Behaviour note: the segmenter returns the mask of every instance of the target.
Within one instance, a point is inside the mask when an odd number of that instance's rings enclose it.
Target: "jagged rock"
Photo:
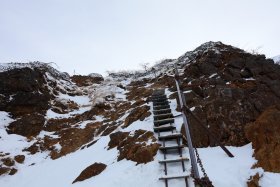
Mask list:
[[[77,103],[73,102],[75,101],[67,100],[54,100],[53,104],[52,105],[52,109],[50,109],[56,113],[63,114],[71,112],[74,110],[77,110],[79,108]]]
[[[125,159],[137,162],[137,164],[144,163],[146,163],[152,161],[157,152],[159,147],[159,143],[154,143],[148,144],[149,139],[153,142],[157,142],[151,131],[140,130],[136,130],[131,136],[130,134],[132,133],[126,132],[120,132],[112,133],[110,136],[109,149],[116,147],[119,151],[118,161]]]
[[[250,177],[249,181],[247,183],[247,187],[260,187],[259,182],[260,178],[261,178],[258,173],[255,175]]]
[[[16,121],[12,122],[8,127],[7,132],[10,134],[17,134],[28,137],[33,136],[37,136],[43,128],[45,120],[44,116],[40,114],[36,113],[32,114],[26,114]]]
[[[18,163],[23,163],[25,159],[25,156],[23,155],[18,155],[14,157],[14,160]]]
[[[12,168],[9,173],[9,175],[15,175],[13,174],[17,173],[18,170],[14,168]]]
[[[100,84],[103,80],[104,82],[104,78],[101,76],[85,76],[79,75],[75,75],[71,77],[71,80],[77,84],[79,86],[89,86],[93,84]]]
[[[5,166],[9,166],[9,167],[14,165],[15,163],[15,162],[12,158],[8,157],[9,158],[5,158],[1,159],[1,160]]]
[[[139,99],[137,100],[130,106],[131,108],[135,108],[142,105],[146,103],[143,99]]]
[[[93,140],[94,136],[94,133],[96,129],[96,126],[94,125],[92,126],[85,126],[87,127],[83,129],[75,128],[65,129],[58,133],[60,137],[59,142],[61,149],[59,150],[55,150],[57,149],[52,150],[50,154],[52,159],[56,159],[67,154],[75,151],[82,146],[87,143]]]
[[[116,121],[128,111],[131,107],[131,106],[130,102],[118,102],[114,103],[110,109],[109,111],[109,109],[105,111],[103,115],[103,116],[107,119],[103,121],[106,123],[110,122],[114,122]]]
[[[31,152],[29,153],[33,155],[40,151],[39,142],[38,144],[37,142],[33,144],[29,147],[22,150],[24,151]]]
[[[73,118],[63,118],[61,119],[49,119],[46,123],[46,124],[43,129],[46,131],[50,132],[54,131],[55,132],[60,131],[60,130],[65,128],[69,128],[72,126],[70,125],[75,123],[75,119]]]
[[[152,90],[150,89],[132,84],[133,85],[135,86],[129,87],[128,91],[130,91],[125,95],[127,95],[127,99],[130,101],[141,99],[147,98],[152,94]]]
[[[123,128],[127,127],[134,122],[138,120],[142,121],[147,117],[151,115],[150,108],[149,106],[145,105],[144,106],[138,107],[132,110],[128,116],[126,117]]]
[[[102,163],[95,163],[89,166],[81,172],[81,173],[72,183],[72,184],[76,182],[83,181],[92,177],[98,175],[103,171],[106,169],[107,165],[106,165]]]
[[[179,77],[182,81],[182,90],[192,90],[186,94],[188,108],[195,107],[194,113],[209,130],[222,143],[226,145],[241,146],[249,142],[245,135],[244,128],[246,124],[255,121],[258,116],[267,108],[276,103],[280,103],[280,67],[272,63],[270,59],[266,59],[263,55],[253,55],[239,49],[220,43],[209,43],[210,47],[205,47],[209,44],[202,45],[192,58],[194,58],[184,68],[184,74]],[[191,130],[194,138],[194,142],[198,147],[216,146],[217,144],[209,138],[205,131],[193,117],[192,115],[188,114],[188,118],[190,122]],[[175,90],[175,85],[173,84],[170,90]]]
[[[108,135],[116,129],[117,129],[118,125],[115,125],[109,124],[102,134],[100,135],[103,136],[107,136]]]
[[[13,69],[8,71],[0,72],[0,78],[1,82],[0,89],[0,93],[4,96],[0,105],[0,110],[5,111],[11,112],[11,114],[15,117],[27,114],[31,114],[35,112],[39,113],[44,114],[49,107],[48,103],[51,97],[48,88],[45,86],[47,83],[44,77],[44,72],[37,69],[34,70],[29,68],[22,68],[20,69]]]
[[[280,144],[279,146],[280,139],[279,135],[280,129],[280,105],[276,105],[278,106],[273,106],[267,109],[258,117],[256,121],[247,125],[245,129],[246,136],[252,143],[254,150],[254,156],[258,161],[255,167],[262,167],[265,171],[276,172],[280,172]]]
[[[3,167],[1,164],[0,167],[0,176],[4,174],[9,172],[10,170],[11,169],[7,167]]]

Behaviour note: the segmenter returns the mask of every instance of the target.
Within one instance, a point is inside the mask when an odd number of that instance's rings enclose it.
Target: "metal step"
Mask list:
[[[154,126],[161,126],[162,125],[174,123],[174,118],[167,118],[169,119],[165,119],[154,121]]]
[[[164,114],[154,115],[154,121],[159,120],[170,118],[173,118],[174,117],[172,113],[168,113]]]
[[[182,134],[180,133],[174,133],[172,134],[159,136],[158,138],[160,141],[165,140],[170,140],[180,138],[182,138]]]
[[[177,157],[179,158],[171,159],[159,160],[159,162],[160,164],[165,163],[169,163],[178,162],[187,161],[190,159],[186,157]]]
[[[176,127],[171,125],[167,125],[169,126],[164,126],[154,127],[154,132],[162,132],[174,130],[176,129]]]
[[[173,179],[186,178],[190,177],[189,174],[185,173],[181,173],[183,174],[173,175],[165,175],[161,177],[159,177],[159,180]]]
[[[166,101],[153,102],[153,106],[167,105],[169,105],[169,104],[168,100],[164,100]]]
[[[165,89],[161,88],[162,89],[154,89],[153,91],[153,95],[156,95],[165,94]]]
[[[168,109],[154,110],[153,109],[153,114],[156,115],[162,114],[171,113],[171,109],[170,108]]]
[[[171,146],[159,147],[159,150],[164,151],[174,149],[179,149],[177,148],[181,149],[185,147],[185,145],[181,145],[177,146],[179,145],[173,145],[175,146]]]
[[[153,106],[153,110],[158,110],[165,109],[169,109],[170,107],[170,105],[162,105],[158,106]]]
[[[150,100],[154,103],[155,102],[163,102],[169,100],[167,98],[164,98],[160,99],[154,99]]]
[[[167,100],[167,96],[165,95],[161,95],[163,96],[153,96],[149,98],[153,101]]]

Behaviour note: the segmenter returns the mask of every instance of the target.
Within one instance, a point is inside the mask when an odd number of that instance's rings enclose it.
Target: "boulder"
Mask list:
[[[153,136],[153,132],[149,131],[141,130],[137,130],[134,132],[117,132],[110,134],[110,141],[108,145],[109,149],[115,148],[116,146],[119,151],[118,161],[125,159],[133,161],[137,163],[137,164],[146,163],[152,161],[158,150],[160,145],[157,143],[155,137]],[[148,143],[150,141],[153,143]]]
[[[143,106],[141,106],[133,109],[126,118],[124,122],[123,128],[127,127],[134,122],[138,120],[142,121],[147,117],[151,115],[150,108],[149,106],[145,105]]]
[[[34,137],[38,135],[43,128],[45,120],[44,116],[40,114],[36,113],[32,114],[26,114],[16,121],[12,122],[8,127],[7,132],[10,134],[16,134],[24,136],[29,137],[33,136]]]
[[[47,83],[45,77],[45,71],[37,69],[32,69],[27,67],[25,68],[7,70],[9,71],[0,72],[0,83],[1,81],[0,89],[1,97],[0,110],[10,112],[14,117],[23,116],[21,115],[31,114],[35,112],[39,113],[44,114],[49,107],[49,101],[51,98],[50,92],[46,86]]]
[[[106,169],[107,165],[106,165],[102,163],[95,163],[91,165],[84,169],[80,174],[72,183],[72,184],[80,181],[83,181],[92,177],[98,175]]]
[[[4,165],[9,167],[15,165],[15,162],[12,158],[8,157],[6,158],[1,159],[1,161],[2,161]]]
[[[1,164],[0,167],[0,176],[9,172],[10,170],[10,168],[2,166]]]
[[[23,155],[18,155],[14,157],[14,160],[18,163],[23,163],[25,159],[25,156]]]

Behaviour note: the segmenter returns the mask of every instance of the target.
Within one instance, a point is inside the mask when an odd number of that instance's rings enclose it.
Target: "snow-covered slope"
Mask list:
[[[120,150],[116,147],[109,149],[110,135],[117,132],[128,132],[131,136],[139,129],[153,132],[153,114],[134,121],[129,125],[125,125],[130,114],[136,109],[146,106],[150,107],[150,111],[152,114],[152,103],[148,98],[150,91],[160,86],[158,83],[165,73],[169,77],[173,76],[173,66],[175,62],[182,68],[195,60],[198,56],[210,51],[217,54],[230,49],[217,47],[222,43],[208,42],[191,52],[186,53],[176,60],[165,60],[158,63],[148,71],[133,72],[132,74],[123,72],[121,74],[115,73],[107,78],[101,83],[88,86],[78,87],[67,78],[63,80],[51,74],[47,74],[47,79],[57,82],[58,86],[68,85],[68,89],[75,89],[79,94],[73,94],[66,92],[59,92],[54,99],[68,106],[70,101],[76,104],[74,108],[60,113],[56,110],[48,109],[45,115],[46,120],[45,127],[37,137],[26,137],[14,134],[7,134],[6,127],[15,120],[7,111],[0,111],[0,154],[10,153],[1,158],[12,157],[21,154],[25,156],[25,161],[21,164],[16,162],[13,167],[19,171],[14,175],[5,174],[0,176],[0,187],[35,187],[55,186],[66,187],[73,186],[90,187],[94,186],[101,187],[132,187],[163,187],[165,183],[157,179],[164,174],[164,167],[157,162],[163,158],[163,154],[159,150],[151,162],[138,164],[134,161],[126,159],[119,160]],[[249,178],[258,172],[262,177],[259,185],[266,187],[273,187],[280,186],[280,174],[265,172],[260,168],[251,169],[256,161],[253,155],[252,143],[239,147],[226,146],[234,154],[235,158],[230,158],[218,147],[199,148],[198,150],[206,171],[215,187],[245,187]],[[96,162],[106,164],[106,169],[98,175],[81,182],[72,183],[85,168]],[[84,131],[89,131],[96,127],[91,138],[83,142],[64,154],[59,155],[65,148],[73,146],[78,139],[73,140],[77,134],[81,133],[80,139],[88,134]],[[33,154],[22,150],[37,143],[43,148]],[[178,115],[176,99],[169,99],[172,112],[174,116]],[[176,130],[180,132],[183,119],[179,115],[175,120]],[[184,180],[170,181],[169,185],[178,187],[185,186]],[[178,165],[174,164],[168,172],[172,174],[178,174]],[[56,141],[48,148],[43,147],[46,140]],[[176,92],[167,88],[165,90],[168,97]],[[8,65],[2,71],[13,69],[12,65]],[[188,149],[184,148],[183,154],[188,156]],[[190,164],[188,163],[186,172],[190,173]],[[152,144],[151,139],[144,144]],[[57,156],[52,160],[52,152]],[[180,69],[182,75],[185,69]],[[92,73],[94,77],[99,76]],[[97,132],[102,128],[101,133]],[[110,129],[111,125],[115,128]]]
[[[1,176],[0,185],[4,187],[16,187],[59,186],[77,186],[88,187],[92,186],[105,187],[117,186],[122,187],[160,187],[164,186],[164,182],[157,180],[163,173],[163,167],[158,164],[158,160],[162,159],[163,155],[159,152],[156,156],[154,161],[146,164],[141,164],[137,165],[133,162],[127,160],[117,161],[118,150],[115,148],[107,151],[107,146],[110,138],[107,136],[96,137],[97,143],[90,147],[75,152],[54,160],[50,159],[45,152],[32,156],[26,154],[26,160],[24,164],[18,165],[18,173],[13,176]],[[246,186],[246,182],[253,173],[260,171],[263,173],[260,169],[250,169],[256,160],[252,157],[253,151],[250,144],[243,147],[227,147],[235,156],[235,158],[228,158],[226,154],[218,147],[210,148],[201,148],[199,151],[207,173],[215,186],[220,187],[242,187]],[[16,135],[10,135],[5,134],[4,126],[8,125],[8,123],[12,121],[5,112],[1,112],[1,118],[2,122],[1,131],[1,135],[2,139],[0,140],[1,148],[7,147],[15,149],[21,149],[22,144],[31,144],[32,142],[28,143],[23,137]],[[108,166],[105,171],[99,175],[84,181],[72,184],[73,180],[77,177],[82,170],[94,162],[100,162],[104,163]],[[126,129],[118,129],[122,131],[134,131],[139,129],[143,129],[152,131],[153,125],[153,117],[152,115],[143,121],[136,121]],[[280,180],[276,180],[270,181],[269,178],[278,178],[279,174],[265,173],[265,177],[262,179],[261,183],[268,187],[276,186],[280,185]],[[71,99],[84,105],[90,105],[90,100],[72,97]],[[179,114],[176,110],[176,101],[171,99],[171,108],[174,115]],[[109,80],[101,89],[106,90],[116,84]],[[171,181],[170,186],[184,186],[184,181]],[[117,99],[125,99],[126,94],[116,91],[118,95]],[[174,124],[181,124],[183,119],[179,116]],[[48,113],[48,117],[62,117],[58,115],[55,116]],[[10,136],[13,141],[5,139],[6,136]],[[168,171],[176,174],[178,171]],[[79,111],[85,111],[82,107]],[[187,155],[187,149],[183,152]],[[124,84],[128,81],[121,81]],[[178,130],[181,128],[178,125]],[[16,142],[22,142],[21,144]]]

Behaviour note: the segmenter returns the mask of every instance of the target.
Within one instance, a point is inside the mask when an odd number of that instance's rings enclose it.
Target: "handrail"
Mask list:
[[[223,145],[217,139],[214,135],[212,135],[208,128],[199,120],[197,116],[196,116],[187,108],[184,95],[180,89],[180,83],[178,70],[176,64],[174,64],[175,70],[175,79],[177,88],[180,101],[181,108],[182,110],[183,116],[186,116],[186,113],[189,112],[198,123],[199,124],[202,126],[211,139],[213,139],[224,151],[229,157],[234,157],[234,155]],[[189,129],[188,130],[189,132]]]
[[[180,88],[180,83],[178,70],[176,64],[174,64],[175,68],[175,79],[178,95],[180,104],[182,111],[183,118],[184,124],[185,129],[187,138],[187,142],[189,150],[190,158],[193,171],[193,174],[195,179],[199,179],[200,178],[196,159],[192,142],[190,133],[188,121],[186,117],[185,103],[185,99],[183,94]]]

